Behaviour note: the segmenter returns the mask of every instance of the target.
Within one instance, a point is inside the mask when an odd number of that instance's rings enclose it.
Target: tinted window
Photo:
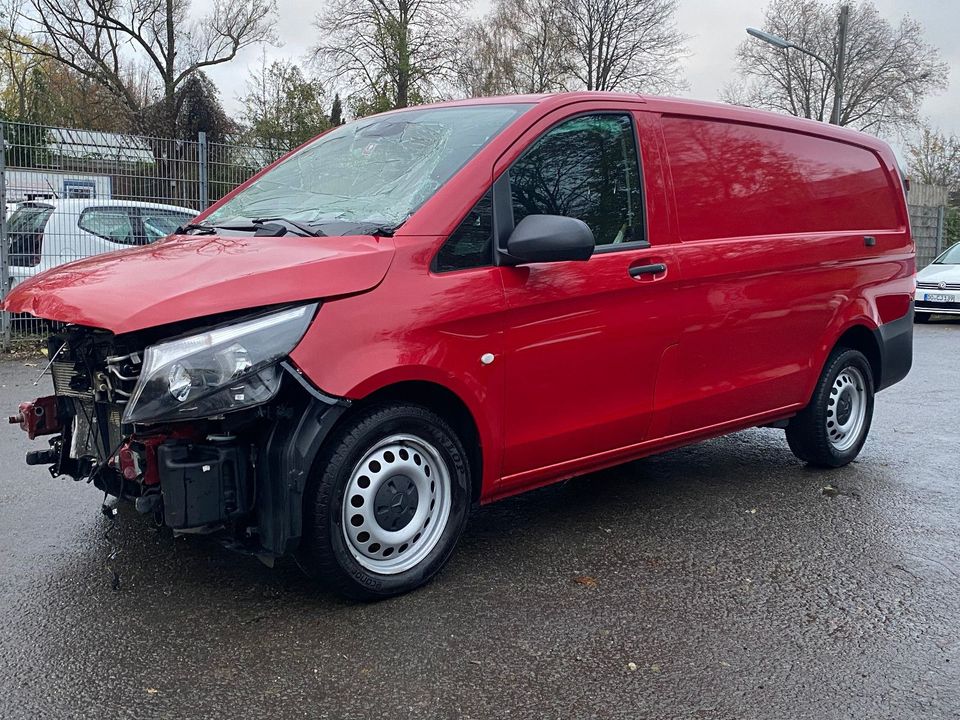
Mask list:
[[[628,115],[593,115],[579,117],[565,122],[548,131],[514,163],[509,172],[515,224],[528,214],[551,214],[575,217],[587,223],[593,231],[597,245],[611,244],[642,240],[642,198],[635,135]]]
[[[488,191],[468,214],[438,252],[435,262],[435,269],[440,272],[490,265],[492,261],[492,238],[493,234],[492,213],[492,191]]]
[[[126,209],[122,208],[91,208],[83,211],[78,222],[79,228],[113,242],[123,244],[134,244],[134,234],[131,219]]]
[[[179,227],[190,222],[196,216],[192,214],[169,212],[171,211],[141,209],[141,218],[146,242],[151,243],[171,234]]]
[[[7,227],[9,239],[9,261],[12,266],[34,266],[40,263],[43,235],[46,223],[53,211],[53,207],[42,205],[23,205],[13,213],[7,222]]]
[[[727,122],[664,116],[662,121],[674,186],[682,240],[807,232],[897,229],[896,199],[888,176],[871,150],[808,135]]]

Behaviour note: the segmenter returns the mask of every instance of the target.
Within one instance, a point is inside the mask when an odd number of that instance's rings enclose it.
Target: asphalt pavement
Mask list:
[[[914,369],[905,381],[878,395],[872,433],[858,461],[840,471],[813,471],[792,458],[781,431],[755,429],[647,459],[484,507],[474,516],[449,566],[428,588],[369,606],[350,603],[316,589],[288,562],[271,569],[202,537],[174,538],[128,508],[121,508],[114,529],[100,510],[101,495],[91,486],[51,478],[43,468],[26,468],[22,454],[35,445],[14,427],[0,428],[0,714],[1,718],[614,718],[800,719],[958,718],[960,712],[960,322],[917,326]],[[35,388],[36,360],[0,361],[0,407],[14,412],[19,401],[48,393],[48,378]]]

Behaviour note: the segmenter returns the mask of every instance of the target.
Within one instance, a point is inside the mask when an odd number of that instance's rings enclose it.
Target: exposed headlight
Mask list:
[[[153,345],[146,349],[141,374],[123,416],[123,423],[140,423],[205,418],[265,403],[276,395],[280,382],[280,368],[276,365],[299,343],[314,315],[317,305],[312,304],[284,310],[190,336]]]

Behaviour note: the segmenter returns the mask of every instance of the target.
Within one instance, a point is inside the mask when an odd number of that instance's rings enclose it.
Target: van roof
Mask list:
[[[875,136],[852,129],[786,114],[756,109],[719,102],[666,96],[599,91],[576,91],[562,93],[496,96],[448,101],[419,106],[415,108],[521,103],[538,105],[543,112],[547,106],[561,107],[579,102],[606,100],[644,104],[648,109],[658,112],[701,116],[777,127],[851,142],[883,152],[892,152],[886,143]]]

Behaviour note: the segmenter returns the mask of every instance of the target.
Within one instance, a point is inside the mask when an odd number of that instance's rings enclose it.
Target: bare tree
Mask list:
[[[333,0],[325,11],[314,22],[324,39],[312,50],[317,60],[332,77],[358,89],[351,98],[354,113],[360,115],[370,112],[408,106],[443,94],[453,79],[459,34],[465,12],[465,0]]]
[[[565,90],[572,73],[570,52],[572,48],[555,4],[549,0],[499,0],[485,17],[471,24],[462,43],[462,55],[458,65],[458,85],[468,96],[484,96],[517,93],[544,93]]]
[[[896,27],[883,17],[871,1],[850,4],[846,57],[843,70],[844,92],[840,124],[876,133],[901,130],[915,123],[923,97],[946,86],[948,67],[935,47],[924,42],[921,24],[907,16]],[[783,112],[812,119],[825,120],[831,117],[835,82],[833,71],[808,55],[792,50],[785,50],[748,38],[737,49],[739,81],[725,88],[721,96],[729,102]],[[773,0],[766,9],[763,29],[787,39],[835,63],[838,55],[837,18],[841,3],[830,3],[819,0]]]
[[[960,137],[953,134],[947,135],[925,123],[921,127],[919,138],[906,144],[906,154],[911,178],[921,183],[944,186],[953,191],[960,190]]]
[[[45,124],[68,123],[90,129],[109,130],[118,128],[123,120],[118,119],[113,98],[101,87],[73,70],[45,56],[35,54],[23,48],[17,35],[16,10],[19,6],[13,1],[0,1],[0,15],[4,24],[0,31],[0,111],[5,119],[21,122]]]
[[[16,13],[19,34],[13,36],[14,42],[30,53],[56,61],[107,89],[132,116],[137,116],[153,98],[158,97],[161,105],[142,118],[153,131],[171,133],[175,131],[177,90],[197,70],[231,61],[242,48],[272,38],[275,21],[275,0],[214,0],[210,14],[194,22],[188,20],[189,0],[25,0]]]
[[[559,0],[558,9],[572,45],[573,75],[588,90],[620,90],[662,92],[679,89],[685,86],[682,76],[681,60],[686,56],[686,36],[677,29],[675,19],[677,0]]]

